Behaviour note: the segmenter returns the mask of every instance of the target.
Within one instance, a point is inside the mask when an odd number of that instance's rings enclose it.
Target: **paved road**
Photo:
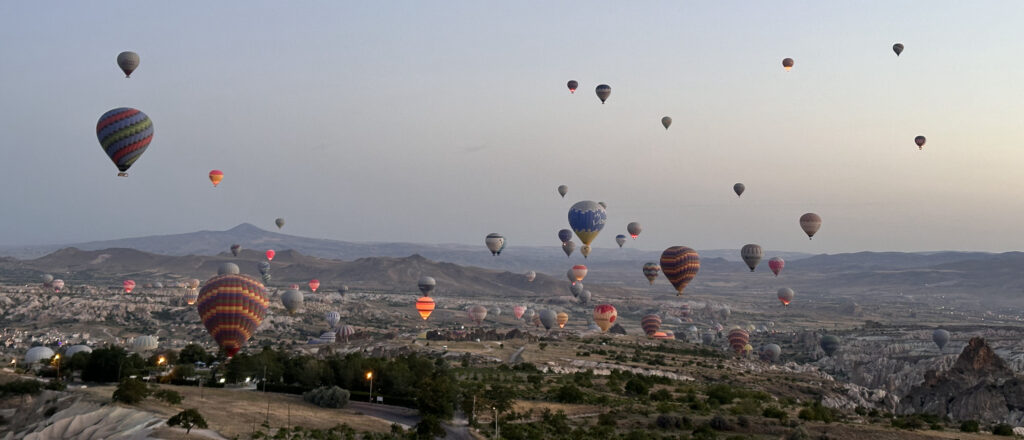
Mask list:
[[[402,425],[407,429],[416,425],[421,419],[417,411],[409,408],[380,404],[373,404],[366,402],[362,402],[350,401],[346,408],[354,410],[366,415]],[[447,423],[442,424],[446,432],[445,439],[464,440],[474,440],[478,439],[471,434],[465,420],[461,420],[457,418],[452,422],[456,425],[451,425]]]

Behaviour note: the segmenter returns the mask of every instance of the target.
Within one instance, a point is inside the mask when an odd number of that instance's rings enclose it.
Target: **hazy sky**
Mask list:
[[[554,245],[572,202],[588,199],[607,202],[609,223],[596,243],[607,248],[630,220],[642,222],[645,233],[631,245],[654,250],[681,243],[698,249],[737,248],[752,241],[771,249],[814,252],[963,249],[1000,251],[1024,249],[1021,171],[1024,166],[1024,1],[696,2],[483,2],[477,1],[339,2],[14,2],[0,2],[0,173],[1,245],[58,243],[228,228],[246,221],[271,230],[275,216],[287,218],[286,233],[344,240],[480,244],[488,232],[503,232],[511,245]],[[155,141],[123,179],[95,139],[95,122],[104,111],[123,106],[140,108],[155,121]],[[820,234],[810,242],[798,227],[798,216],[810,210],[825,218]],[[142,65],[125,80],[114,60],[123,49],[139,52]],[[593,91],[600,82],[613,87],[609,102],[602,106]],[[211,168],[225,171],[225,180],[214,190],[206,177]],[[912,140],[921,133],[929,139],[924,151],[918,151]],[[735,181],[747,184],[742,200],[731,192]],[[784,56],[797,60],[791,73],[781,69]],[[564,83],[577,79],[581,89],[571,96]],[[890,48],[896,41],[907,45],[899,59]],[[667,133],[659,123],[666,114],[675,120]],[[571,188],[564,200],[555,193],[559,183]]]

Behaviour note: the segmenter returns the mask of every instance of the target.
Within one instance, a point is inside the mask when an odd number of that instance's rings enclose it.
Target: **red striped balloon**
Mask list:
[[[254,278],[240,274],[227,274],[216,276],[208,280],[200,291],[197,306],[203,324],[222,350],[230,357],[234,356],[246,343],[265,318],[269,300],[265,287]]]
[[[643,330],[649,337],[653,337],[652,335],[659,331],[662,321],[660,317],[656,314],[650,314],[645,316],[641,320],[641,326]]]
[[[677,291],[677,296],[682,295],[683,291],[690,281],[694,279],[700,268],[700,261],[698,253],[694,249],[684,246],[673,246],[665,250],[662,254],[660,260],[660,266],[662,271]]]
[[[423,320],[427,320],[428,318],[434,310],[436,305],[434,300],[428,296],[423,296],[418,299],[415,305],[417,311],[420,315]]]

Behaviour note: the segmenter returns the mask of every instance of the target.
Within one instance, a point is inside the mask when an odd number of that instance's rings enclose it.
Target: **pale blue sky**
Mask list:
[[[245,221],[270,229],[276,216],[285,216],[292,234],[358,241],[456,242],[482,245],[487,232],[503,232],[511,244],[555,244],[571,203],[588,198],[609,203],[609,224],[597,242],[608,247],[629,221],[640,221],[646,229],[634,246],[655,249],[681,244],[698,248],[737,248],[752,241],[771,249],[814,252],[957,249],[1002,251],[1024,249],[1024,235],[1017,232],[1024,205],[1018,178],[1023,164],[1024,2],[549,2],[341,2],[184,2],[0,2],[0,133],[3,224],[0,245],[67,242],[227,228]],[[100,114],[120,105],[140,108],[153,119],[156,133],[150,149],[122,179],[98,146],[93,128]],[[810,243],[798,228],[798,217],[809,210],[821,214],[825,224]],[[138,51],[142,66],[126,80],[114,63],[121,50]],[[603,107],[592,92],[599,83],[611,84],[612,96]],[[214,167],[226,172],[222,185],[214,190],[205,176]],[[747,184],[742,200],[730,192],[735,181]],[[924,152],[912,144],[918,133],[929,137]],[[784,56],[797,60],[791,73],[780,68]],[[564,87],[570,78],[581,82],[575,96]],[[907,50],[897,59],[890,46],[903,41]],[[554,189],[563,182],[571,188],[563,201]],[[675,119],[669,132],[660,127],[664,114]]]

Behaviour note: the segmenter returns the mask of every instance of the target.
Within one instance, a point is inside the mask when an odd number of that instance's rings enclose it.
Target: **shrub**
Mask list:
[[[320,407],[329,408],[343,408],[348,404],[350,395],[349,391],[343,389],[337,386],[323,386],[307,392],[303,394],[303,399]]]
[[[603,413],[598,416],[597,425],[600,426],[606,426],[617,427],[617,422],[618,416],[611,412],[607,413]]]
[[[113,400],[128,404],[133,404],[141,401],[150,395],[151,392],[142,380],[129,378],[120,383],[115,390],[112,396]]]
[[[992,428],[992,432],[994,435],[1005,436],[1014,436],[1013,427],[1007,424],[999,424]]]
[[[56,381],[51,381],[45,384],[45,389],[49,390],[62,391],[66,390],[67,386],[65,382],[58,380],[54,380]]]
[[[663,402],[672,400],[673,397],[671,392],[664,388],[658,390],[651,393],[649,398],[653,401]]]
[[[807,430],[802,426],[798,426],[787,438],[787,440],[810,440],[811,437]]]
[[[554,396],[556,401],[564,403],[582,403],[585,397],[584,393],[577,387],[573,384],[565,384],[557,389]]]
[[[0,385],[0,396],[13,395],[20,395],[29,394],[34,395],[39,393],[43,389],[43,384],[39,381],[30,379],[24,380],[19,379]]]
[[[656,426],[662,429],[679,429],[683,428],[683,421],[680,417],[666,414],[662,414],[657,417],[655,422]]]
[[[724,384],[718,384],[708,387],[707,392],[709,403],[716,403],[720,405],[730,404],[735,397],[735,395],[731,386]]]
[[[961,423],[960,427],[960,431],[965,432],[980,432],[980,426],[978,421],[972,420],[968,420]]]
[[[926,426],[925,422],[915,415],[911,415],[903,417],[897,417],[892,419],[891,424],[894,427],[901,429],[913,430],[920,429],[924,428]]]
[[[818,402],[814,402],[806,408],[800,410],[798,417],[804,420],[814,421],[815,420],[830,423],[836,419],[836,414],[834,410],[823,406]]]
[[[626,393],[631,395],[638,396],[644,396],[648,394],[649,387],[644,381],[638,378],[632,378],[627,381],[625,385],[625,389]]]
[[[717,414],[711,418],[708,423],[708,426],[717,431],[729,431],[735,429],[731,424],[726,418],[721,415]]]
[[[171,390],[158,390],[153,393],[153,396],[168,403],[172,405],[178,405],[183,401],[183,397],[178,392]]]
[[[737,425],[741,427],[746,428],[750,426],[750,422],[748,418],[745,415],[741,415],[737,417]]]
[[[197,409],[187,409],[171,417],[167,422],[168,426],[180,426],[186,429],[186,435],[189,435],[191,429],[196,428],[204,429],[208,427],[207,423]]]
[[[766,418],[771,418],[778,419],[780,422],[785,420],[788,416],[787,412],[775,406],[769,406],[764,408],[762,412],[762,416]]]

